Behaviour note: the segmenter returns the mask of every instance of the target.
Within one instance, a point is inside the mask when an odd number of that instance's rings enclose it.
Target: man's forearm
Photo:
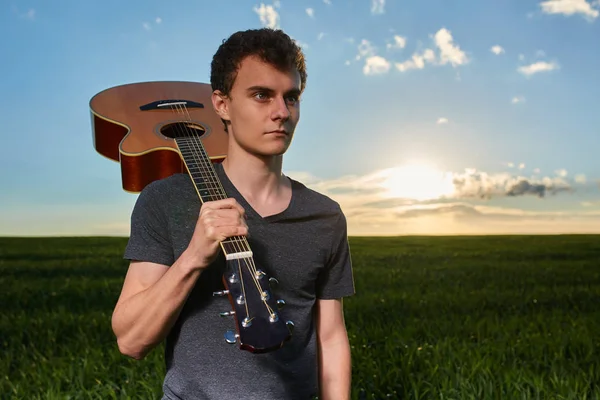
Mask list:
[[[117,337],[117,341],[121,352],[136,359],[142,358],[165,338],[177,319],[186,300],[201,273],[198,269],[191,268],[190,259],[183,254],[166,272],[161,278],[148,288],[134,295],[115,308],[112,320],[113,329]]]
[[[337,338],[321,344],[320,349],[320,393],[319,400],[346,400],[350,399],[351,385],[351,356],[349,343],[346,331]]]

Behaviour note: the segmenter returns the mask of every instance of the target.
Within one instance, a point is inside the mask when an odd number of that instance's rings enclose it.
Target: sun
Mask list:
[[[454,192],[454,187],[451,173],[444,172],[433,166],[425,163],[412,163],[387,169],[382,172],[382,186],[386,192],[386,197],[403,198],[412,199],[420,201],[436,199],[451,196]]]

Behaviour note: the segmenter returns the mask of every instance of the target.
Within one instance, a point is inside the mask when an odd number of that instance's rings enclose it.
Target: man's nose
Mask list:
[[[288,105],[285,100],[284,98],[278,96],[274,98],[273,107],[273,118],[276,119],[287,119],[289,118],[291,113],[290,112]]]

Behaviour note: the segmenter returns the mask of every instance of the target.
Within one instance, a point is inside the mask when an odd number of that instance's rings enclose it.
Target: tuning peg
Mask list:
[[[239,337],[239,335],[232,330],[229,330],[225,332],[224,336],[227,343],[232,344],[236,343],[236,342]]]
[[[255,275],[256,279],[261,279],[266,275],[264,271],[260,270],[256,270]]]
[[[278,285],[279,287],[279,282],[276,278],[272,277],[270,278],[269,279],[269,284],[272,289],[277,289]]]
[[[235,313],[236,312],[232,310],[232,311],[221,312],[220,315],[221,317],[225,317],[234,315]]]
[[[224,296],[228,294],[229,294],[229,290],[221,290],[223,291],[219,291],[213,292],[213,296]]]
[[[295,327],[294,323],[291,320],[286,322],[286,326],[287,326],[290,333],[290,334],[293,333],[294,327]]]
[[[282,309],[286,304],[284,300],[283,299],[279,299],[278,301],[277,299],[277,305],[279,309]]]

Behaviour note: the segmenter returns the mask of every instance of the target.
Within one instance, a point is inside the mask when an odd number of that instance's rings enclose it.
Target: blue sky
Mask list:
[[[301,117],[291,149],[285,156],[284,172],[339,201],[348,217],[350,235],[600,232],[600,163],[595,158],[599,147],[600,61],[600,2],[583,0],[525,1],[362,0],[200,1],[64,1],[58,2],[7,0],[0,6],[0,110],[3,145],[0,149],[0,235],[128,235],[130,213],[137,196],[122,190],[119,165],[96,153],[92,144],[89,99],[100,91],[120,84],[159,80],[209,81],[210,59],[222,40],[237,30],[267,26],[281,27],[304,47],[308,65],[308,85],[303,98]]]

